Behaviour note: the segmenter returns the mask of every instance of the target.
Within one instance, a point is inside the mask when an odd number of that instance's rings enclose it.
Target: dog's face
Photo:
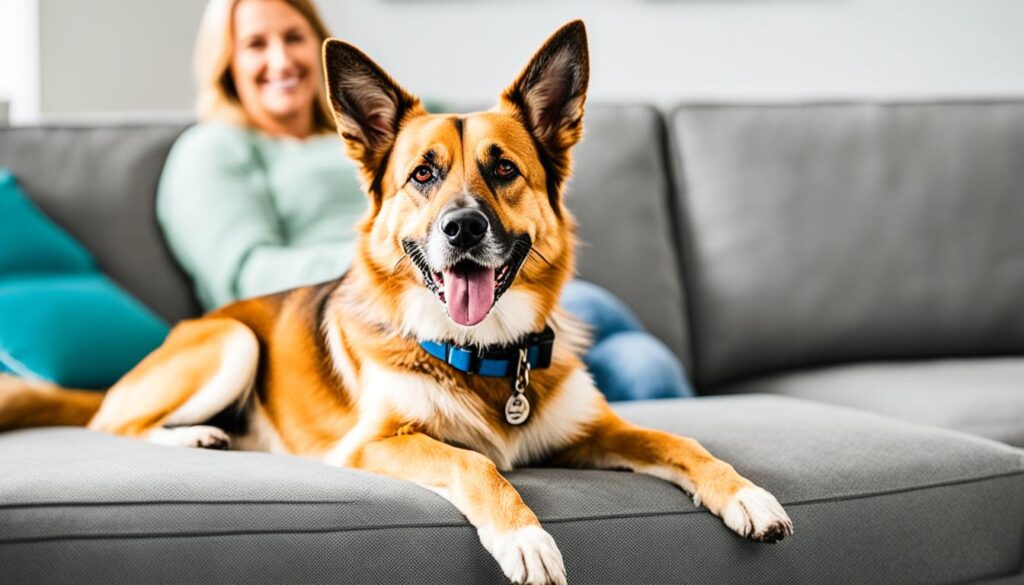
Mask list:
[[[562,205],[561,192],[570,165],[569,148],[579,140],[588,71],[585,29],[579,21],[566,25],[548,40],[504,94],[495,110],[465,115],[432,115],[358,49],[334,39],[324,45],[325,76],[339,129],[351,156],[359,163],[365,186],[373,204],[371,215],[364,225],[360,258],[376,276],[376,289],[402,318],[400,328],[421,337],[483,344],[508,342],[543,326],[573,268],[573,223]]]
[[[422,277],[423,285],[445,309],[450,319],[459,326],[472,327],[482,323],[502,296],[515,285],[519,290],[530,281],[531,267],[523,265],[535,242],[543,243],[546,252],[560,258],[563,241],[558,218],[545,193],[544,174],[528,132],[519,123],[495,112],[463,117],[425,117],[414,121],[396,140],[394,182],[404,196],[387,198],[383,203],[380,221],[373,226],[372,239],[387,247],[396,237]]]

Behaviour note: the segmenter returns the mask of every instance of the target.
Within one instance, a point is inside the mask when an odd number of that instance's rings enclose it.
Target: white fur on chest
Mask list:
[[[580,436],[586,428],[600,413],[601,398],[586,371],[578,370],[567,378],[559,391],[545,401],[544,408],[531,414],[527,422],[509,432],[498,432],[492,426],[496,415],[488,410],[493,408],[471,392],[445,388],[430,378],[422,375],[399,372],[368,362],[363,367],[359,402],[361,415],[389,410],[428,431],[434,437],[447,443],[464,446],[488,456],[500,469],[505,470],[535,461],[564,446]]]

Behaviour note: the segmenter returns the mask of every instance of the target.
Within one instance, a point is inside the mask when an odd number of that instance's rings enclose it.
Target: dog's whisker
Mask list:
[[[394,276],[397,272],[403,261],[408,260],[412,261],[407,254],[403,254],[394,265],[388,277],[389,278]]]
[[[529,255],[533,255],[537,257],[550,267],[553,267],[553,264],[542,254],[535,248],[531,246],[528,252]]]

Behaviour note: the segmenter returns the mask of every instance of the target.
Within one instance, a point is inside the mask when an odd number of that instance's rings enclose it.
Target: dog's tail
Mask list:
[[[84,426],[99,408],[104,396],[103,392],[66,389],[49,383],[0,374],[0,431],[43,426]]]

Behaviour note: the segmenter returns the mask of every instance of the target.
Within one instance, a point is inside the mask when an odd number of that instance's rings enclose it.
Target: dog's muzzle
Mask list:
[[[470,254],[462,254],[463,258],[437,269],[431,266],[424,248],[414,240],[408,239],[402,242],[405,252],[421,272],[425,285],[445,307],[450,318],[459,325],[474,326],[483,321],[501,296],[510,288],[531,248],[531,239],[525,234],[514,239],[506,248],[505,253],[497,256],[497,260],[485,263],[478,261]],[[445,215],[441,221],[450,220],[449,224],[442,223],[440,229],[449,240],[455,240],[472,249],[480,246],[487,228],[479,226],[479,219],[466,212],[477,212],[471,209],[462,209]],[[452,243],[452,248],[457,248],[458,244]],[[454,214],[461,214],[453,218],[448,217]],[[469,244],[475,237],[476,243]]]

